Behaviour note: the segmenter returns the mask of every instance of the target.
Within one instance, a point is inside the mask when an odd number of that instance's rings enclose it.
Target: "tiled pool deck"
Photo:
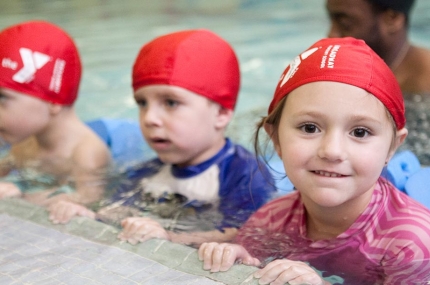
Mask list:
[[[134,246],[120,241],[116,238],[118,230],[108,225],[82,217],[76,218],[66,225],[54,225],[48,221],[47,213],[44,209],[21,200],[7,199],[0,202],[0,284],[39,284],[43,285],[54,284],[145,284],[167,285],[180,284],[210,285],[214,284],[258,284],[257,280],[251,277],[256,268],[242,265],[235,265],[229,272],[217,273],[211,273],[202,269],[202,264],[198,259],[196,249],[162,240],[154,239]]]

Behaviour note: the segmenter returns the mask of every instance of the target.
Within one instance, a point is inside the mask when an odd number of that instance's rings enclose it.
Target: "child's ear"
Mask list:
[[[274,125],[269,123],[264,122],[264,128],[266,132],[270,138],[274,146],[275,150],[279,157],[283,157],[281,155],[281,150],[278,137],[277,131]]]
[[[390,160],[398,148],[404,141],[406,138],[408,134],[408,130],[406,128],[402,128],[396,132],[396,135],[393,147],[391,149],[388,155],[387,160],[388,161]]]
[[[216,123],[216,127],[221,128],[225,128],[230,122],[233,116],[234,112],[233,110],[229,109],[226,108],[220,105],[217,106],[219,106],[217,116]]]

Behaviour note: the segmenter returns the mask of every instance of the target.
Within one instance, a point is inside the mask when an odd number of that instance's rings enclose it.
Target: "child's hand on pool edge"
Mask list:
[[[122,232],[117,236],[120,240],[129,242],[131,244],[136,245],[137,243],[146,241],[150,239],[156,238],[170,240],[170,237],[167,231],[157,222],[149,218],[145,217],[129,217],[121,221],[121,225],[123,228]]]
[[[15,197],[21,197],[22,195],[21,191],[20,190],[14,183],[8,182],[0,182],[0,199]]]
[[[204,243],[199,247],[198,254],[200,260],[203,261],[203,270],[209,270],[212,272],[226,271],[234,265],[236,261],[240,261],[242,263],[246,265],[252,266],[256,266],[260,265],[260,261],[256,258],[252,257],[243,246],[235,244],[227,243],[221,243],[212,242],[208,243]]]
[[[49,219],[52,223],[57,224],[65,224],[69,222],[73,217],[78,216],[83,216],[88,217],[95,220],[95,213],[84,206],[73,202],[61,200],[56,202],[49,205],[48,209],[49,215]]]
[[[287,283],[293,285],[298,284],[321,285],[329,285],[330,283],[326,282],[318,273],[307,264],[303,262],[298,261],[294,261],[286,259],[279,259],[269,263],[263,268],[254,273],[255,278],[259,279],[259,284],[263,284],[280,285]]]

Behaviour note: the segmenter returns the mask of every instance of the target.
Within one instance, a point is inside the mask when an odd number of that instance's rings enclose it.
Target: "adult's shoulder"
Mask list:
[[[430,80],[427,79],[430,77],[430,49],[418,46],[411,46],[411,50],[405,59],[404,64],[398,68],[395,72],[401,86],[402,91],[407,94],[430,94]]]

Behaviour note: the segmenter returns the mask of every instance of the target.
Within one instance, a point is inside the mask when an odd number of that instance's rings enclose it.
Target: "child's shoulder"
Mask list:
[[[388,184],[387,199],[387,203],[385,207],[380,209],[382,214],[379,220],[379,231],[389,232],[392,235],[402,237],[406,237],[410,241],[419,242],[417,243],[423,242],[430,245],[430,210],[415,200],[399,190],[390,184]]]
[[[275,198],[268,202],[259,209],[258,212],[263,213],[270,213],[270,215],[281,215],[279,216],[287,215],[295,213],[302,213],[304,210],[304,208],[300,198],[300,194],[298,191],[294,191]]]
[[[220,158],[218,161],[220,162],[224,161],[236,169],[239,165],[248,166],[254,166],[258,165],[260,166],[264,166],[264,163],[253,153],[242,145],[237,143],[232,142],[230,139],[226,139],[226,143],[224,147],[218,154]]]
[[[97,168],[101,167],[106,166],[110,163],[111,159],[110,151],[108,145],[94,132],[88,127],[84,125],[79,132],[81,135],[79,139],[74,141],[74,144],[70,147],[72,147],[72,160],[76,163],[82,166],[90,168]]]
[[[15,163],[19,165],[25,164],[26,161],[33,160],[38,156],[37,154],[39,150],[38,144],[34,136],[32,136],[18,143],[12,145],[10,149],[10,157],[12,157]]]
[[[261,181],[261,184],[274,185],[273,178],[266,165],[266,164],[253,153],[242,145],[234,143],[227,139],[226,145],[224,147],[216,156],[212,162],[218,164],[221,172],[225,174],[220,176],[225,177],[233,176],[240,180],[240,177],[252,177],[258,185]]]
[[[430,209],[429,209],[420,203],[416,200],[396,188],[390,184],[385,185],[389,186],[385,188],[388,189],[387,196],[389,202],[387,206],[392,215],[395,215],[399,217],[411,217],[419,219],[424,218],[424,220],[429,222],[430,226]]]

